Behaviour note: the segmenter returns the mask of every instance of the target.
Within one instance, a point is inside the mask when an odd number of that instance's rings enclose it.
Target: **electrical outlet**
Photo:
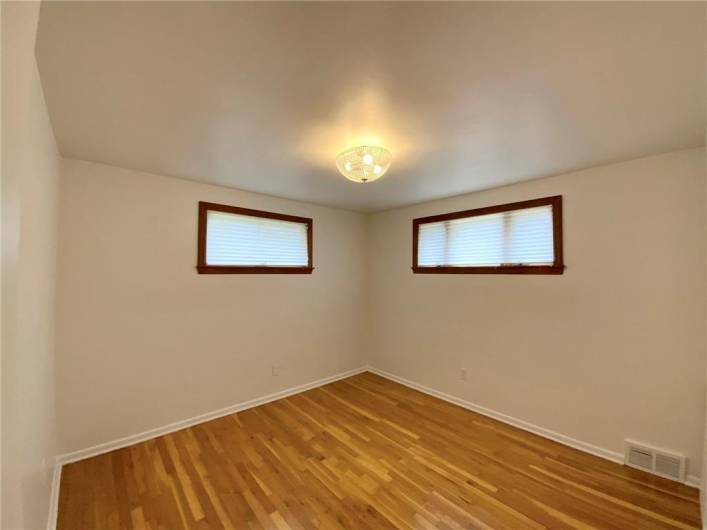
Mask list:
[[[467,379],[467,369],[465,368],[461,368],[460,371],[460,379],[464,381],[468,380]]]
[[[272,368],[272,376],[279,376],[280,370],[280,366],[276,365],[273,365]]]

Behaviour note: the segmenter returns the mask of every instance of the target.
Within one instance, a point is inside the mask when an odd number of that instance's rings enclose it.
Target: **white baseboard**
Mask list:
[[[699,489],[701,488],[701,478],[697,476],[693,475],[688,475],[686,478],[685,483],[686,485]]]
[[[58,455],[56,459],[58,466],[74,462],[122,448],[196,425],[211,420],[215,419],[277,400],[351,376],[367,371],[366,366],[347,371],[271,394],[236,404],[214,411],[206,413],[132,435],[69,453]]]
[[[62,465],[57,463],[54,468],[51,487],[49,508],[48,515],[47,530],[56,530],[57,522],[60,484]]]
[[[403,378],[368,365],[363,367],[351,370],[230,406],[136,434],[69,453],[57,456],[52,484],[48,524],[48,530],[55,530],[58,506],[59,489],[62,466],[74,462],[102,454],[187,428],[208,421],[261,405],[367,371],[381,376],[427,394],[548,439],[622,465],[624,458],[622,453],[606,449],[538,426],[420,384]],[[689,475],[685,484],[699,488],[700,480],[697,476]]]
[[[510,425],[576,449],[602,458],[623,465],[625,456],[621,453],[597,446],[544,428],[525,421],[496,411],[406,379],[368,365],[367,369],[371,372],[424,393]],[[684,484],[700,488],[700,478],[690,474]]]

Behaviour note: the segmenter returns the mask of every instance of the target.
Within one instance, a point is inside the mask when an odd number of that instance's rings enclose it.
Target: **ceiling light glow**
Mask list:
[[[392,156],[390,152],[384,148],[371,146],[356,146],[348,149],[340,153],[336,158],[336,164],[338,169],[344,176],[350,180],[362,183],[370,182],[379,178],[389,169],[392,160]]]

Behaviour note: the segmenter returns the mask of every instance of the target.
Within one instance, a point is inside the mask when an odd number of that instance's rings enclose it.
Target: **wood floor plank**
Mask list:
[[[367,372],[363,374],[64,467],[59,498],[58,530],[109,530],[372,529],[578,529],[700,529],[698,490],[600,459],[464,409]]]

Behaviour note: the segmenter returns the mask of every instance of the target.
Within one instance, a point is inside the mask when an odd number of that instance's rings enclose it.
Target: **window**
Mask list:
[[[550,197],[415,219],[413,221],[413,273],[463,273],[562,274],[564,268],[562,252],[562,196]]]
[[[312,219],[205,202],[199,202],[198,250],[197,269],[201,274],[238,273],[297,273],[308,274],[312,272]]]

